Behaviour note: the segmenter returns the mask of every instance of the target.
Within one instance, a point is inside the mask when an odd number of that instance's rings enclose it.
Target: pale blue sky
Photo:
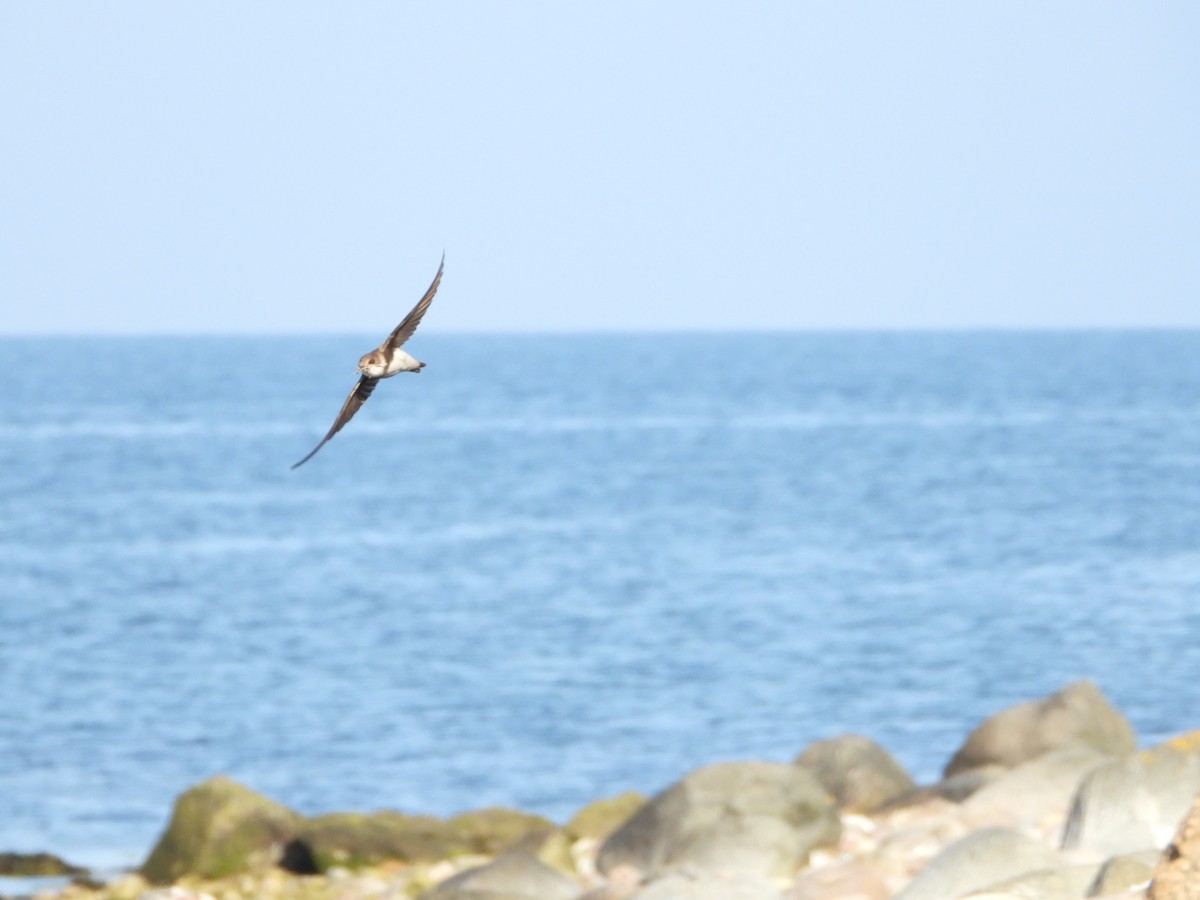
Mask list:
[[[1200,325],[1200,3],[1107,2],[881,3],[728,2],[307,3],[285,2],[0,3],[0,333],[326,331],[385,333],[421,294],[446,249],[446,279],[423,331],[514,330]]]

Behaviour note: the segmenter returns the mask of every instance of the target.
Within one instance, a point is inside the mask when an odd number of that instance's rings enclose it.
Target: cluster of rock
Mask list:
[[[135,900],[267,898],[424,898],[440,900],[883,900],[1125,897],[1200,898],[1200,746],[1200,731],[1138,753],[1130,725],[1091,682],[1077,682],[1046,698],[1006,709],[981,724],[954,755],[939,783],[919,787],[884,749],[866,738],[848,735],[812,744],[793,763],[731,762],[701,767],[649,800],[633,793],[591,804],[563,826],[515,810],[489,809],[445,819],[389,812],[304,817],[226,778],[212,779],[181,794],[168,827],[138,873],[105,885],[73,885],[57,896]]]
[[[2,852],[0,856],[0,877],[21,878],[68,876],[83,876],[88,873],[83,868],[71,865],[59,857],[48,853],[20,853]]]

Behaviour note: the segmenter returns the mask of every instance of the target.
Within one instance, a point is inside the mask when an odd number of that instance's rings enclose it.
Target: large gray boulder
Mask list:
[[[606,874],[619,867],[630,867],[645,876],[655,876],[687,866],[697,869],[746,872],[766,877],[792,877],[806,862],[812,848],[837,841],[841,826],[833,803],[810,772],[794,765],[757,762],[712,764],[693,772],[651,800],[603,842],[597,860],[597,869]]]
[[[1012,767],[1053,750],[1074,746],[1086,747],[1111,756],[1122,756],[1132,753],[1136,746],[1135,733],[1126,718],[1108,702],[1096,685],[1089,681],[1078,681],[1045,698],[1016,705],[993,715],[974,730],[947,765],[944,774],[948,777],[969,770],[995,764]]]
[[[302,820],[299,814],[228,778],[219,776],[192,787],[178,797],[167,828],[141,867],[141,874],[152,883],[168,884],[188,875],[214,879],[244,871],[272,866],[280,861],[288,844],[293,840]]]
[[[1081,783],[1073,800],[1063,839],[1063,848],[1103,857],[1162,847],[1168,843],[1200,789],[1200,732],[1192,732],[1132,757],[1111,762],[1090,773]]]
[[[953,900],[1029,873],[1062,868],[1064,861],[1055,851],[1014,829],[1000,828],[986,828],[971,833],[943,850],[896,896],[896,900]]]
[[[478,900],[495,897],[516,898],[529,898],[533,900],[574,900],[583,890],[576,882],[542,863],[531,855],[521,852],[508,852],[500,855],[490,862],[458,873],[422,896],[435,900]]]
[[[1050,752],[1010,769],[982,786],[961,803],[961,810],[965,821],[972,826],[1041,826],[1047,830],[1061,827],[1066,818],[1079,784],[1088,773],[1114,759],[1085,747],[1070,747]]]
[[[831,739],[813,742],[793,762],[812,772],[822,786],[837,802],[842,809],[854,812],[873,812],[916,788],[916,784],[904,769],[886,749],[868,738],[853,734],[845,734]]]

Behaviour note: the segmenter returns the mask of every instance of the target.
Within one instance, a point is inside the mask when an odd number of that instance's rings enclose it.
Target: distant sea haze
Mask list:
[[[179,791],[222,772],[303,812],[389,808],[438,814],[498,803],[563,818],[593,798],[632,788],[651,793],[707,761],[792,758],[811,741],[850,730],[874,737],[921,779],[934,779],[966,733],[994,710],[1091,677],[1129,718],[1145,744],[1194,726],[1200,690],[1200,332],[1013,333],[414,337],[412,351],[429,364],[420,377],[389,379],[348,426],[300,471],[288,470],[325,432],[373,338],[78,339],[69,377],[47,377],[45,360],[62,348],[52,339],[0,339],[0,850],[51,850],[90,866],[137,864],[155,840]],[[287,379],[267,376],[265,358],[293,360]]]

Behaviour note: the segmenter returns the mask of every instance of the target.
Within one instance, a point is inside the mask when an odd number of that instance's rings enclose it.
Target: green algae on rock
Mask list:
[[[141,874],[152,883],[169,884],[189,875],[215,879],[247,870],[275,865],[282,857],[286,846],[294,837],[302,821],[300,814],[226,777],[218,776],[190,788],[177,799],[168,827],[141,867]]]
[[[430,816],[414,816],[387,810],[368,814],[334,813],[313,817],[301,824],[296,841],[307,853],[316,871],[323,872],[333,867],[360,869],[391,860],[403,862],[431,862],[471,854],[492,855],[530,834],[549,832],[555,828],[552,822],[539,816],[503,808],[488,808],[462,814],[446,820]]]
[[[2,852],[0,856],[0,876],[28,878],[37,877],[72,876],[84,874],[86,870],[68,863],[59,857],[49,853],[24,853]]]
[[[566,833],[573,840],[584,838],[604,839],[627,821],[649,801],[645,795],[635,791],[628,791],[615,796],[596,800],[581,808],[565,826]]]
[[[317,871],[324,872],[334,867],[354,870],[372,866],[390,860],[405,862],[429,862],[452,857],[470,851],[461,842],[457,841],[444,820],[431,816],[415,816],[387,810],[366,814],[342,812],[316,816],[304,822],[297,836],[298,841],[309,853]]]
[[[482,809],[470,811],[452,817],[446,823],[451,832],[468,847],[467,852],[491,855],[503,850],[526,836],[553,831],[557,826],[549,820],[540,816],[504,807],[488,807]]]

